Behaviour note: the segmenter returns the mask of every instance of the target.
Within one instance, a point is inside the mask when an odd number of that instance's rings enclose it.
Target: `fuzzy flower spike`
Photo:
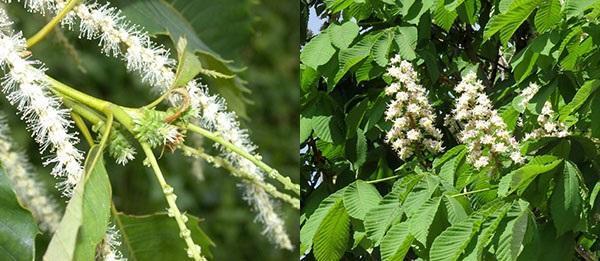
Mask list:
[[[225,102],[221,98],[208,94],[207,88],[203,88],[198,92],[193,93],[198,101],[201,109],[201,125],[206,128],[221,134],[223,138],[240,148],[251,154],[256,155],[256,147],[250,140],[246,131],[240,128],[240,125],[234,113],[228,112]],[[257,218],[265,227],[264,232],[271,240],[275,244],[282,248],[291,250],[293,247],[287,234],[284,227],[284,223],[277,213],[272,201],[267,192],[259,186],[248,182],[239,185],[245,190],[245,198],[257,213]],[[235,167],[240,169],[245,172],[255,176],[259,180],[264,180],[264,173],[254,164],[241,156],[230,151],[226,147],[218,146],[222,153]]]
[[[15,147],[10,136],[10,130],[3,116],[0,115],[0,162],[6,171],[6,174],[12,183],[19,201],[31,211],[35,219],[39,223],[42,230],[52,233],[56,230],[60,221],[61,217],[58,206],[54,200],[50,197],[45,188],[43,183],[36,179],[35,175],[37,174],[27,159],[26,155],[17,149]]]
[[[484,91],[484,87],[477,77],[475,73],[471,72],[465,76],[461,82],[455,87],[455,91],[460,95],[456,102],[456,107],[453,111],[453,118],[461,128],[460,132],[457,136],[460,142],[466,144],[469,150],[468,160],[475,168],[480,169],[494,163],[499,163],[503,158],[507,157],[516,163],[522,163],[524,159],[519,150],[518,144],[515,139],[509,132],[505,123],[494,108]]]
[[[418,82],[417,75],[411,63],[407,61],[403,61],[397,54],[391,61],[391,65],[386,72],[395,80],[385,89],[385,93],[393,98],[385,113],[386,119],[393,122],[393,126],[386,136],[386,140],[398,154],[401,159],[406,159],[419,151],[426,150],[432,153],[437,153],[443,151],[442,140],[442,132],[434,126],[437,117],[427,99],[427,92]]]
[[[44,71],[41,62],[28,59],[29,54],[26,48],[26,42],[21,33],[15,33],[9,27],[11,23],[4,10],[0,9],[0,24],[3,26],[0,33],[0,65],[5,74],[2,83],[2,90],[11,104],[15,106],[22,114],[22,119],[26,121],[35,139],[40,145],[42,153],[47,150],[54,154],[45,161],[44,165],[53,164],[52,175],[63,180],[58,184],[64,195],[70,196],[74,187],[80,180],[83,173],[81,162],[84,155],[74,146],[78,141],[75,135],[68,132],[71,122],[67,119],[69,111],[61,108],[59,99],[50,92]]]

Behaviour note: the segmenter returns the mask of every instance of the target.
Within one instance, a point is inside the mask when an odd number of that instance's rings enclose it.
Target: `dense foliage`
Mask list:
[[[298,133],[298,90],[296,86],[298,59],[298,34],[289,34],[288,27],[298,27],[298,19],[289,19],[298,16],[298,4],[273,1],[174,1],[110,1],[132,22],[149,32],[153,41],[164,45],[171,50],[171,58],[178,58],[176,43],[179,37],[188,38],[188,47],[201,60],[203,68],[202,81],[208,85],[211,93],[220,95],[239,116],[243,126],[257,145],[264,161],[285,175],[297,179],[298,149],[294,133]],[[192,238],[202,246],[204,253],[208,259],[238,260],[256,258],[264,260],[277,260],[297,258],[297,252],[275,248],[264,235],[254,213],[245,202],[236,179],[229,175],[229,171],[217,168],[205,161],[192,159],[180,152],[171,153],[167,148],[158,159],[167,179],[177,194],[179,207],[186,212]],[[107,154],[105,159],[106,173],[101,173],[102,183],[95,182],[104,201],[112,191],[112,200],[118,214],[112,213],[111,224],[119,230],[122,254],[132,260],[185,260],[187,254],[176,223],[167,213],[165,199],[150,169],[144,166],[144,158],[138,146],[138,157],[125,166],[116,163]],[[97,40],[79,39],[80,32],[58,27],[30,50],[34,58],[44,62],[48,74],[77,88],[84,93],[128,107],[140,107],[156,99],[157,95],[148,90],[148,85],[140,80],[139,75],[127,72],[126,64],[112,57],[105,57]],[[30,210],[21,207],[2,171],[0,178],[2,220],[8,226],[1,226],[0,259],[11,259],[10,254],[19,253],[17,260],[30,260],[36,256],[39,260],[46,252],[53,234],[45,233],[31,218]],[[66,200],[55,187],[56,181],[49,175],[51,167],[41,167],[49,151],[41,156],[35,143],[16,109],[2,96],[0,106],[12,130],[11,137],[17,150],[23,149],[35,167],[35,177],[51,195],[62,215]],[[45,15],[27,13],[23,6],[24,2],[32,3],[37,1],[14,1],[3,5],[14,20],[13,29],[22,30],[25,37],[31,37],[52,18],[52,12]],[[297,247],[297,211],[284,204],[277,204],[276,209],[286,221],[285,225],[293,244]],[[194,144],[205,148],[210,154],[216,152],[211,142],[199,140]],[[90,148],[80,134],[80,149],[86,151]],[[71,226],[78,227],[77,221],[72,220]],[[228,77],[219,77],[212,72],[217,72]],[[88,208],[98,207],[92,204]]]
[[[600,141],[600,66],[598,62],[600,42],[600,2],[573,0],[362,0],[306,1],[303,6],[304,22],[308,22],[308,11],[313,9],[324,23],[320,31],[305,31],[306,38],[301,55],[301,157],[302,163],[301,254],[303,260],[413,260],[597,260],[600,256]],[[442,131],[444,151],[440,153],[417,153],[407,157],[402,144],[387,143],[391,132],[398,136],[397,120],[387,116],[399,96],[387,96],[406,70],[413,66],[419,83],[427,90],[427,99],[437,117],[433,125]],[[504,145],[485,147],[495,135],[505,137],[506,143],[518,146],[517,151],[508,157],[497,156],[507,149]],[[454,119],[482,118],[482,125],[452,124]],[[466,108],[469,95],[475,95],[478,108]],[[396,54],[405,62],[398,68]],[[481,133],[468,132],[473,129],[489,130]],[[402,77],[403,88],[411,88]],[[488,119],[495,124],[490,130]]]

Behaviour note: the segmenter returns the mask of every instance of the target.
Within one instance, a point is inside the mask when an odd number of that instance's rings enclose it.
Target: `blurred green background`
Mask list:
[[[252,92],[245,95],[248,100],[246,118],[242,119],[243,124],[249,131],[265,161],[298,183],[299,151],[298,138],[299,122],[298,89],[299,4],[294,1],[259,0],[189,1],[169,1],[191,20],[198,37],[226,59],[232,60],[235,67],[246,69],[239,76],[247,82],[246,87]],[[241,198],[240,190],[236,185],[237,181],[228,174],[205,164],[194,166],[193,161],[176,153],[163,155],[160,161],[168,180],[175,188],[180,208],[205,220],[201,226],[217,245],[213,250],[216,260],[298,260],[298,253],[276,249],[262,234],[262,226],[255,222],[255,215]],[[89,94],[127,106],[140,106],[148,103],[156,97],[148,93],[149,87],[140,83],[138,75],[127,73],[122,61],[101,55],[96,41],[79,40],[76,33],[64,31],[54,33],[42,43],[32,49],[34,58],[43,61],[48,69],[48,74]],[[118,210],[128,214],[149,214],[165,210],[166,205],[152,173],[142,166],[140,157],[124,167],[111,164],[107,165],[113,188],[113,198]],[[37,146],[30,137],[23,124],[5,98],[0,98],[0,109],[7,115],[16,140],[28,153],[32,162],[38,166],[43,180],[52,188],[54,181],[48,174],[50,168],[42,168]],[[24,31],[24,36],[31,36],[48,21],[44,17],[26,13],[18,2],[8,5],[9,14],[16,20],[15,27]],[[298,245],[298,212],[281,203],[279,208],[286,221],[288,232],[294,244]],[[120,1],[119,5],[124,6],[137,1]],[[160,37],[159,41],[169,45],[167,37]],[[87,146],[81,141],[80,149],[87,150]],[[212,92],[221,86],[210,85]],[[56,189],[50,188],[52,192],[59,198]],[[199,171],[204,179],[198,179]],[[46,239],[40,238],[40,246]]]

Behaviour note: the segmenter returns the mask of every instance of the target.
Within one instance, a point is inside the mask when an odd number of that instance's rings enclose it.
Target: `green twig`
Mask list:
[[[164,177],[150,146],[145,143],[140,143],[141,147],[142,147],[147,158],[146,159],[150,164],[157,179],[161,187],[165,197],[169,206],[169,215],[172,215],[175,219],[179,227],[181,233],[180,235],[185,241],[188,247],[188,255],[196,260],[206,260],[201,254],[201,250],[199,246],[195,244],[191,237],[190,231],[186,226],[185,221],[187,218],[182,215],[176,204],[176,196],[173,192],[173,188],[167,183]]]

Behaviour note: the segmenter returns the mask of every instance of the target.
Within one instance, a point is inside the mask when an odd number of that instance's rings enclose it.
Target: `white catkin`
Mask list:
[[[202,112],[201,121],[201,125],[210,130],[220,133],[222,137],[236,146],[251,154],[255,154],[256,147],[250,140],[247,131],[241,129],[234,113],[227,111],[224,100],[216,96],[211,96],[205,87],[195,94]],[[272,201],[265,190],[251,183],[244,183],[240,186],[245,189],[245,199],[251,204],[253,208],[258,214],[257,219],[265,226],[264,233],[270,238],[272,242],[285,249],[292,249],[293,247],[284,227],[284,223],[277,213]],[[258,167],[248,160],[222,146],[217,146],[221,149],[223,156],[235,166],[245,172],[255,176],[260,181],[264,181],[264,174]]]
[[[519,164],[523,162],[524,158],[520,153],[518,144],[515,139],[509,132],[505,123],[494,108],[484,91],[484,87],[477,77],[475,73],[471,72],[465,76],[461,82],[455,87],[455,91],[461,96],[456,100],[456,105],[453,111],[453,120],[459,125],[460,131],[457,136],[460,142],[466,144],[469,151],[468,161],[476,168],[481,169],[499,161],[501,156],[506,156],[514,162]],[[448,125],[452,125],[451,121]]]
[[[75,7],[63,22],[66,27],[72,29],[76,21],[79,20],[80,38],[99,39],[99,44],[103,52],[110,56],[118,56],[126,62],[128,70],[139,73],[143,81],[153,86],[155,91],[163,93],[171,88],[175,79],[175,61],[169,57],[169,51],[162,46],[153,43],[148,35],[126,19],[117,8],[95,3],[91,4],[82,3]],[[254,153],[255,147],[250,140],[246,131],[241,129],[234,113],[228,112],[224,101],[217,97],[209,95],[205,86],[196,81],[190,81],[185,87],[190,100],[191,108],[201,115],[199,120],[202,126],[216,132],[235,145],[250,153]],[[283,221],[277,214],[267,193],[261,188],[248,183],[244,183],[245,197],[258,213],[258,220],[266,226],[264,231],[274,243],[283,248],[292,249],[292,245],[285,231]],[[248,160],[221,147],[224,155],[233,165],[257,176],[260,180],[264,179],[264,173]],[[37,2],[45,2],[45,4],[34,3],[25,3],[30,12],[40,12],[35,6],[47,6],[52,13],[57,13],[67,2],[63,0],[30,0]]]
[[[397,153],[401,159],[406,159],[416,153],[426,150],[432,153],[437,153],[443,151],[442,140],[442,132],[434,126],[436,120],[436,116],[427,98],[427,92],[425,88],[418,83],[417,74],[410,62],[401,60],[400,56],[398,55],[391,59],[390,66],[387,70],[387,74],[395,80],[385,89],[385,93],[393,98],[385,113],[386,119],[393,123],[392,127],[386,135],[386,142],[390,144]]]
[[[98,247],[97,252],[97,256],[96,260],[111,261],[126,261],[128,258],[124,258],[118,248],[121,245],[119,232],[114,225],[109,225],[107,232],[103,241]]]
[[[18,198],[23,205],[30,210],[35,220],[39,223],[42,230],[53,234],[57,228],[61,218],[61,214],[58,206],[54,199],[49,195],[43,183],[36,178],[36,172],[27,159],[26,155],[15,147],[10,136],[10,129],[4,117],[0,115],[0,162],[12,184]]]
[[[62,179],[58,186],[66,196],[70,196],[74,187],[79,181],[83,173],[81,162],[84,156],[75,146],[78,142],[78,138],[73,134],[69,133],[68,130],[72,123],[68,118],[69,111],[61,108],[61,101],[49,91],[49,85],[41,62],[30,59],[26,46],[26,42],[21,32],[15,33],[8,27],[11,23],[3,10],[0,14],[0,24],[4,26],[0,33],[0,66],[5,74],[2,83],[2,90],[11,104],[15,106],[22,114],[22,118],[27,124],[32,133],[32,135],[39,144],[41,153],[47,150],[53,154],[44,163],[45,165],[54,164],[51,174]]]

